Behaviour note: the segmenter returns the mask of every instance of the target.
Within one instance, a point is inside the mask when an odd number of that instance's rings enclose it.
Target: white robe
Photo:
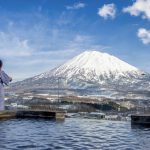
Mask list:
[[[4,110],[4,85],[8,85],[11,80],[11,79],[4,71],[0,71],[0,76],[1,80],[3,83],[3,85],[0,81],[0,111]]]

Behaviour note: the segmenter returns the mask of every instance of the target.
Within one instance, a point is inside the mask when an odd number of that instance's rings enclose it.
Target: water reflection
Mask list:
[[[20,120],[15,119],[3,121],[0,122],[0,145],[1,149],[11,149],[15,150],[26,149],[36,149],[41,150],[45,149],[51,150],[58,149],[62,149],[67,150],[65,149],[74,150],[78,149],[84,150],[88,149],[101,150],[99,149],[123,150],[128,149],[149,150],[150,145],[149,140],[150,142],[150,129],[144,128],[131,128],[130,122],[109,121],[81,119],[79,118],[69,118],[63,122],[59,122],[39,119],[39,120],[30,119],[32,120],[25,119],[25,120],[20,119]]]

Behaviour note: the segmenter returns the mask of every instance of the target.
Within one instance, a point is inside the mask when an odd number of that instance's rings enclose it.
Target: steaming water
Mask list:
[[[11,119],[13,120],[0,121],[0,149],[3,150],[8,149],[17,150],[21,150],[25,149],[30,150],[52,150],[56,149],[71,150],[126,150],[150,150],[150,129],[142,128],[132,128],[129,122],[125,122],[109,121],[85,119],[69,118],[63,122],[59,122],[46,120],[32,120],[34,119],[29,120],[27,119],[23,120]]]

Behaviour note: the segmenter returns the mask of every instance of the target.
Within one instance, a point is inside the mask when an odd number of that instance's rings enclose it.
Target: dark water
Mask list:
[[[78,119],[74,118],[74,119],[68,118],[64,122],[60,122],[45,120],[19,120],[15,119],[11,120],[3,121],[0,122],[0,150],[5,150],[9,149],[14,150],[21,150],[25,149],[30,150],[52,150],[56,149],[73,150],[114,150],[150,150],[150,129],[142,128],[131,128],[130,122],[119,122],[85,119]]]

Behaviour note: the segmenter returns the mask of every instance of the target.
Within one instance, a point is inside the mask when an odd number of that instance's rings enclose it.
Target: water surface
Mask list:
[[[46,120],[22,119],[18,120],[18,119],[7,120],[5,121],[0,121],[0,149],[5,150],[11,150],[9,149],[17,150],[21,150],[25,149],[32,150],[53,150],[57,149],[70,150],[125,150],[150,150],[150,129],[142,128],[131,128],[130,122],[109,121],[89,119],[72,118],[68,118],[63,122],[59,122]]]

